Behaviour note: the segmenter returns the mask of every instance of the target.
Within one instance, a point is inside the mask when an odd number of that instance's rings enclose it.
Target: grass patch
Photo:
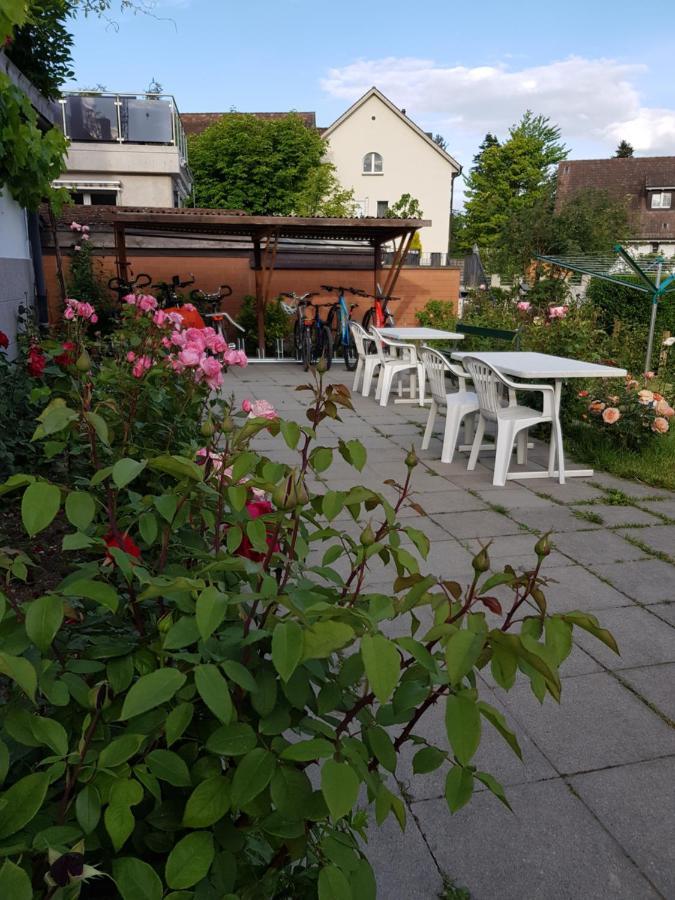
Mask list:
[[[592,511],[572,510],[572,515],[577,518],[591,523],[600,525],[604,524],[604,521],[600,515]]]
[[[659,550],[654,549],[649,545],[639,539],[624,533],[622,536],[626,541],[642,551],[646,554],[660,560],[671,564],[675,564],[675,560],[667,554]]]
[[[675,427],[664,437],[656,437],[647,443],[639,453],[617,448],[604,439],[602,433],[589,429],[578,429],[570,428],[565,436],[568,450],[575,460],[611,474],[659,487],[675,490]],[[633,501],[628,503],[616,505],[631,505]]]
[[[439,900],[471,900],[471,896],[469,890],[463,887],[458,887],[452,879],[448,875],[443,875],[443,886],[442,890],[437,896]]]

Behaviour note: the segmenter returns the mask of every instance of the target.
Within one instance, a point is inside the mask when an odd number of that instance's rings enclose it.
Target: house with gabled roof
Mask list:
[[[432,224],[420,233],[424,253],[447,253],[449,240],[454,179],[461,173],[461,165],[408,117],[405,110],[400,109],[373,86],[322,133],[329,145],[328,158],[336,167],[337,176],[343,187],[352,189],[361,215],[381,217],[406,193],[419,201],[425,219],[431,220]]]

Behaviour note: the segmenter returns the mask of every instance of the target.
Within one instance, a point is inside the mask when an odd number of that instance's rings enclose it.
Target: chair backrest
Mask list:
[[[381,362],[384,363],[386,359],[384,351],[384,346],[382,337],[378,330],[373,326],[371,326],[369,338],[374,342],[376,352]]]
[[[496,369],[487,363],[475,357],[465,356],[462,360],[462,365],[472,379],[480,407],[481,414],[486,418],[494,419],[503,406],[503,386],[507,384]]]
[[[456,323],[456,330],[461,333],[478,337],[483,337],[512,342],[515,350],[520,350],[520,330],[510,330],[471,325],[460,322]]]
[[[365,346],[366,341],[371,343],[372,339],[361,325],[354,321],[350,321],[349,325],[356,347],[358,356],[363,357],[367,355],[367,352]]]

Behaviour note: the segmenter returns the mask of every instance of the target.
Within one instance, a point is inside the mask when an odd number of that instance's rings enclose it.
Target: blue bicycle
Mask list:
[[[367,296],[362,290],[350,287],[325,285],[321,285],[322,290],[330,293],[334,292],[338,293],[337,301],[331,305],[327,318],[327,325],[333,336],[333,351],[342,353],[347,370],[352,371],[356,368],[358,356],[353,336],[349,326],[352,310],[359,305],[355,302],[348,307],[344,297],[346,293],[363,297]]]

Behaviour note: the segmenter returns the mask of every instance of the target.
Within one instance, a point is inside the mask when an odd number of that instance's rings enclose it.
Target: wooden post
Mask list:
[[[116,258],[116,263],[118,278],[123,281],[128,281],[128,262],[126,250],[126,238],[124,225],[119,223],[114,223],[114,238]]]
[[[265,323],[264,318],[265,306],[260,239],[256,235],[253,240],[254,275],[255,279],[257,324],[258,332],[258,347],[260,359],[265,357]]]
[[[61,297],[61,305],[65,305],[66,293],[67,295],[63,266],[63,261],[60,247],[56,219],[50,202],[48,205],[48,211],[54,247],[57,275]]]
[[[396,251],[393,262],[385,283],[384,296],[388,296],[392,294],[398,279],[403,264],[407,256],[415,232],[412,229],[408,234],[401,238],[401,242]]]
[[[373,265],[373,296],[379,296],[378,286],[380,279],[381,242],[375,238],[373,245],[374,252]]]

